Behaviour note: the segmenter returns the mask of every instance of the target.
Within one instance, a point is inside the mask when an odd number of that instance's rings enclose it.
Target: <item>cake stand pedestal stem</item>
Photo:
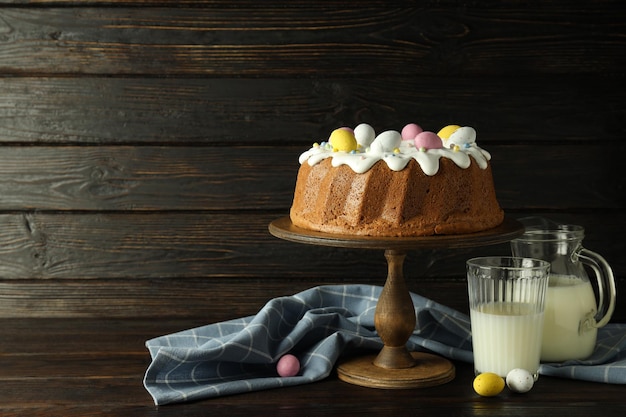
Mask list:
[[[438,385],[451,381],[455,375],[454,365],[445,358],[422,352],[409,352],[406,345],[416,326],[416,316],[413,303],[403,275],[403,265],[407,251],[386,249],[385,254],[388,265],[388,275],[376,307],[374,319],[375,328],[384,345],[378,354],[352,358],[339,364],[337,368],[339,379],[354,384],[368,387],[393,389],[422,387]]]
[[[376,307],[374,321],[376,330],[385,345],[374,361],[374,365],[384,368],[393,369],[409,368],[415,366],[415,361],[406,348],[406,343],[415,329],[416,321],[414,306],[403,276],[403,265],[406,255],[406,251],[386,250],[385,254],[388,264],[388,276]]]

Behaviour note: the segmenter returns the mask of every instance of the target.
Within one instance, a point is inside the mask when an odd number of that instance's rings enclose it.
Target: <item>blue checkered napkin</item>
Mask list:
[[[598,334],[595,349],[592,355],[588,358],[584,360],[574,360],[558,363],[541,364],[539,373],[543,375],[607,383],[626,384],[626,324],[615,324],[611,323],[598,330]]]
[[[276,298],[267,303],[256,315],[188,330],[156,338],[145,342],[153,359],[144,377],[144,384],[157,405],[194,400],[264,389],[303,384],[323,379],[329,375],[340,355],[354,349],[380,350],[382,343],[374,330],[374,313],[381,287],[361,285],[316,287],[292,296]],[[427,350],[455,360],[472,362],[470,323],[468,316],[418,295],[411,294],[417,317],[416,329],[406,345],[411,351]],[[610,324],[599,330],[596,350],[589,360],[556,364],[542,364],[540,374],[612,383],[626,383],[626,324]],[[296,355],[302,364],[299,376],[284,378],[278,377],[275,368],[276,361],[287,352]]]
[[[209,325],[160,337],[146,342],[153,360],[145,375],[144,384],[157,405],[194,400],[263,389],[303,384],[327,378],[341,354],[352,349],[381,350],[382,344],[374,329],[374,313],[381,287],[360,285],[316,287],[295,295],[271,300],[254,316]],[[417,330],[408,343],[409,350],[419,350],[421,346],[449,357],[467,361],[472,359],[468,317],[417,295],[413,295],[418,321]],[[275,368],[276,361],[287,352],[297,356],[302,364],[299,376],[284,378],[278,377]]]

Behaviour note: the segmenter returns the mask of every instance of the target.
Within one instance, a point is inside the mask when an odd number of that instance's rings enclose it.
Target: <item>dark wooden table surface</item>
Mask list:
[[[625,387],[545,377],[541,377],[531,392],[523,395],[512,394],[506,390],[499,397],[483,398],[474,393],[471,385],[473,377],[471,365],[456,362],[457,374],[453,382],[437,387],[409,390],[379,390],[354,386],[338,380],[334,375],[321,382],[297,387],[277,389],[219,398],[194,403],[155,407],[142,384],[143,374],[149,363],[149,355],[143,344],[148,338],[202,324],[201,320],[143,320],[77,319],[0,319],[0,416],[203,416],[208,415],[231,416],[314,416],[390,415],[495,416],[623,416],[626,411]]]

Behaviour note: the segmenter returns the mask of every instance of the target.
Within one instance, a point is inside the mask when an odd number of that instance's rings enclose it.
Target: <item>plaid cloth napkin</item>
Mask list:
[[[256,315],[200,327],[156,338],[145,342],[153,361],[145,373],[144,384],[157,405],[195,400],[264,389],[304,384],[326,378],[341,355],[357,349],[379,350],[383,346],[374,329],[374,312],[382,287],[361,285],[315,287],[292,296],[276,298],[268,302]],[[406,345],[412,351],[429,351],[454,360],[472,362],[470,323],[467,315],[415,294],[411,294],[417,317],[416,329]],[[592,357],[585,361],[575,361],[559,364],[541,364],[540,374],[611,383],[626,383],[626,324],[610,324],[599,331],[597,347]],[[288,352],[300,358],[301,372],[296,377],[279,377],[276,372],[276,361]]]

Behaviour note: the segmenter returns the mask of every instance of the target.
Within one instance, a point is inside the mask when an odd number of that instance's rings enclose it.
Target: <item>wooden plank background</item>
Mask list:
[[[402,1],[236,1],[0,1],[0,317],[184,317],[216,321],[255,313],[271,297],[294,293],[314,285],[354,283],[383,284],[386,268],[382,253],[301,245],[276,239],[267,232],[267,223],[288,213],[300,152],[338,126],[368,122],[381,131],[415,121],[430,131],[451,123],[475,126],[480,144],[492,153],[498,198],[510,217],[542,216],[587,227],[585,246],[604,255],[615,270],[620,298],[614,320],[626,321],[626,261],[626,182],[622,169],[626,146],[625,53],[626,13],[619,0],[586,2],[544,1],[530,8],[524,2]],[[405,268],[410,289],[462,310],[467,308],[463,262],[470,256],[508,252],[507,244],[486,248],[410,252]]]

